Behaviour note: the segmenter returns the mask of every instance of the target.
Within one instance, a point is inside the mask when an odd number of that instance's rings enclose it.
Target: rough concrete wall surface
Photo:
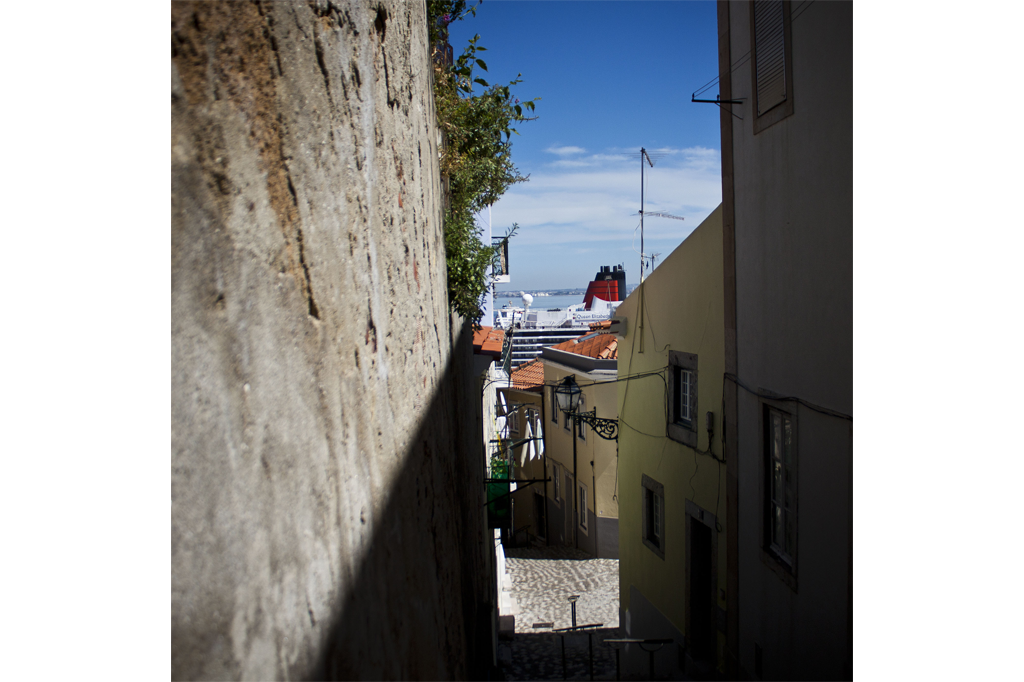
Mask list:
[[[490,659],[487,550],[483,542],[482,459],[479,455],[479,409],[459,407],[473,392],[468,335],[448,317],[431,78],[424,3],[172,2],[172,677],[178,679],[367,678],[453,678],[482,675],[474,656]]]

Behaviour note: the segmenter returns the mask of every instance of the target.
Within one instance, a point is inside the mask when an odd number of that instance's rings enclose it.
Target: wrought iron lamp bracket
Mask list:
[[[569,416],[575,419],[583,422],[590,426],[595,433],[602,438],[608,440],[617,440],[618,422],[614,419],[596,418],[596,408],[588,412],[580,413],[570,412]]]

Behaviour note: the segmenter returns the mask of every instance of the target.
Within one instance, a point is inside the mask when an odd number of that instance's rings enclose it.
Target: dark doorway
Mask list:
[[[688,634],[690,654],[695,661],[715,661],[715,632],[712,551],[712,535],[710,527],[691,518],[690,529],[690,582],[688,596],[690,608],[690,626]]]

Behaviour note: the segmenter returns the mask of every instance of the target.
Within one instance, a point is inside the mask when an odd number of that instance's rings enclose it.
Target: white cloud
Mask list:
[[[639,236],[633,241],[640,205],[640,172],[636,150],[608,150],[598,153],[555,161],[532,173],[529,182],[515,185],[493,207],[493,225],[504,227],[518,222],[520,229],[510,246],[514,262],[513,277],[523,285],[540,287],[541,281],[566,268],[567,260],[580,261],[580,267],[588,272],[602,265],[624,262],[630,263],[629,282],[638,278]],[[644,222],[645,249],[648,253],[661,252],[665,258],[721,201],[720,151],[695,147],[650,150],[656,158],[654,168],[645,168],[645,209],[685,217],[685,221],[649,217]],[[571,287],[573,280],[550,285]]]
[[[544,150],[546,152],[562,156],[585,153],[587,149],[575,146],[570,146],[554,147],[554,146]]]

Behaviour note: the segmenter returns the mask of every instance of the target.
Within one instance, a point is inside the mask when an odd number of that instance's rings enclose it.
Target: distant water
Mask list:
[[[583,303],[584,298],[583,294],[567,296],[535,296],[530,310],[540,310],[565,309],[571,305]],[[522,299],[520,295],[516,295],[513,297],[496,297],[494,300],[495,310],[499,309],[507,304],[511,307],[522,307]]]

